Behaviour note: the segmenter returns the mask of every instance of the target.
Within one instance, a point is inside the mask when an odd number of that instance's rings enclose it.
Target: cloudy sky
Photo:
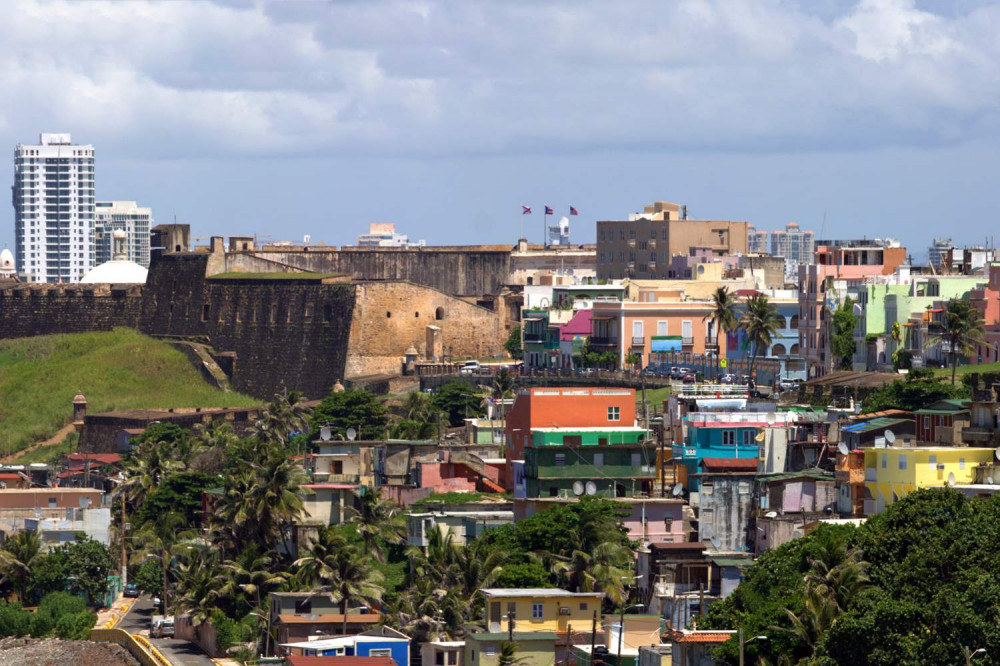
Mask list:
[[[580,208],[573,237],[592,241],[594,220],[621,217],[658,198],[687,204],[693,217],[745,219],[767,229],[795,220],[825,236],[900,236],[920,256],[932,235],[949,235],[962,243],[981,242],[996,230],[1000,84],[1000,5],[972,0],[719,0],[564,0],[431,1],[123,2],[3,0],[0,46],[0,144],[33,143],[41,131],[71,132],[75,141],[96,146],[98,199],[135,199],[153,207],[157,220],[190,222],[196,235],[254,233],[279,239],[311,238],[333,244],[349,243],[372,221],[395,221],[399,230],[432,243],[513,242],[523,221],[531,238],[540,238],[542,205]],[[13,243],[12,208],[0,206],[0,245]],[[536,215],[521,218],[521,203],[536,206]]]

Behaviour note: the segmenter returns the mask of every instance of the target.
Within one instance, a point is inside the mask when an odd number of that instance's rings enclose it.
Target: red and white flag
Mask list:
[[[522,205],[522,213],[523,215],[532,213],[532,209],[528,206]]]

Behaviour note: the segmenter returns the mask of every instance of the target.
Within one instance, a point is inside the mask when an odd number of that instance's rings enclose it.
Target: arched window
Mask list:
[[[389,311],[386,312],[386,317],[389,318],[391,318],[391,312]]]
[[[438,320],[443,320],[445,316],[445,312],[443,307],[438,307],[435,311],[435,319]]]
[[[792,355],[798,355],[800,352],[800,348],[798,344],[793,344],[790,349],[789,354]]]
[[[790,319],[789,328],[794,330],[799,328],[799,315],[793,315]]]
[[[778,344],[772,345],[771,356],[782,356],[786,354],[786,349],[783,344]]]

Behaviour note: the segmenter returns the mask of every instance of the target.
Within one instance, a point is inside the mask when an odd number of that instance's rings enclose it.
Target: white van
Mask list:
[[[150,633],[150,638],[174,637],[174,616],[153,615],[152,619]]]

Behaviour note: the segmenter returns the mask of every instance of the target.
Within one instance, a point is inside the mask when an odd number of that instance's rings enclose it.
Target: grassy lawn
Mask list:
[[[11,464],[22,464],[54,462],[58,460],[65,454],[71,453],[76,451],[79,437],[75,432],[61,442],[54,444],[41,446],[16,457]]]
[[[655,405],[659,408],[661,408],[663,400],[667,399],[671,391],[670,387],[660,387],[662,388],[646,389],[646,400],[648,401],[651,408]],[[641,408],[642,402],[642,391],[638,389],[636,391],[636,405]]]
[[[117,329],[111,332],[56,335],[0,341],[0,451],[17,451],[51,436],[72,418],[72,397],[81,390],[87,399],[89,413],[140,408],[251,406],[261,401],[235,392],[225,393],[208,384],[185,356],[165,343],[142,335],[130,329]]]
[[[988,363],[990,364],[968,365],[959,365],[956,370],[956,377],[958,378],[971,373],[1000,373],[1000,363]],[[944,368],[934,368],[933,371],[936,376],[942,377],[950,379],[951,375],[951,366]]]

